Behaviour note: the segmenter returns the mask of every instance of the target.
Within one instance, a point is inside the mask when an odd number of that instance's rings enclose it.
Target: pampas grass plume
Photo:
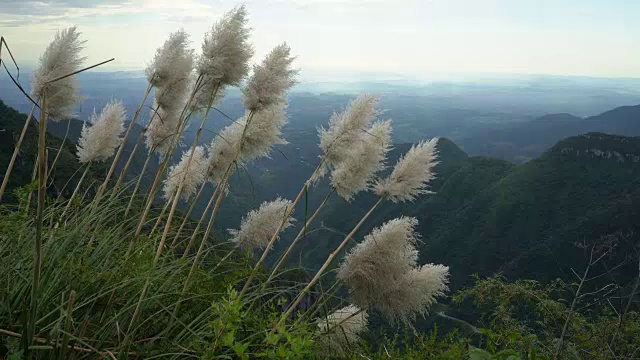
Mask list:
[[[321,332],[325,333],[320,339],[322,344],[330,351],[338,355],[343,356],[349,352],[349,347],[353,346],[361,341],[360,334],[366,330],[368,325],[368,315],[366,311],[361,311],[361,309],[353,305],[349,305],[328,315],[326,318],[318,319],[318,326]]]
[[[248,249],[258,248],[263,249],[267,247],[272,236],[277,232],[279,227],[283,220],[286,213],[290,208],[293,203],[289,200],[278,198],[276,200],[262,203],[258,209],[250,211],[242,220],[240,229],[228,229],[229,233],[233,236],[232,241]],[[284,226],[281,231],[293,225],[295,218],[290,217],[286,219]]]
[[[375,186],[375,191],[379,196],[386,197],[393,202],[398,202],[413,201],[418,195],[429,193],[428,186],[429,182],[435,178],[434,168],[437,163],[437,148],[438,138],[434,138],[428,141],[423,141],[413,147],[398,161],[389,177],[378,182]]]
[[[125,130],[124,126],[124,122],[126,114],[124,107],[121,101],[112,101],[107,103],[99,115],[93,114],[90,119],[91,126],[83,125],[80,138],[77,147],[77,154],[81,163],[103,161],[113,156],[116,149],[121,143],[120,135]]]
[[[328,128],[321,127],[319,131],[320,147],[324,164],[330,167],[334,167],[340,164],[350,151],[354,144],[358,143],[364,136],[364,132],[381,112],[377,110],[378,98],[368,94],[364,94],[350,102],[345,111],[341,113],[334,113],[330,119]]]
[[[47,112],[53,121],[57,121],[74,116],[72,108],[79,103],[80,99],[76,94],[78,87],[78,81],[74,75],[51,83],[47,83],[59,77],[64,76],[79,70],[85,58],[80,56],[84,43],[80,38],[80,34],[75,25],[57,32],[54,39],[48,46],[40,58],[32,79],[31,90],[32,95],[37,99],[46,88],[47,104]]]
[[[368,188],[376,173],[384,169],[384,163],[387,154],[391,147],[391,121],[380,121],[373,124],[369,129],[365,131],[363,137],[357,142],[351,145],[351,149],[345,149],[346,155],[336,168],[332,171],[331,184],[340,196],[349,202],[356,194]]]
[[[221,20],[214,24],[211,30],[205,37],[202,46],[202,54],[198,61],[197,68],[199,73],[206,76],[207,80],[230,86],[238,86],[243,79],[248,74],[249,68],[248,62],[253,55],[253,48],[249,43],[250,29],[247,25],[247,8],[243,5],[226,13]]]
[[[285,102],[286,92],[296,83],[295,75],[299,72],[291,67],[294,59],[290,54],[290,49],[286,42],[275,47],[260,64],[254,66],[252,75],[248,80],[246,85],[243,90],[245,106],[250,111],[257,111],[277,103]]]
[[[417,219],[410,217],[401,217],[389,221],[381,226],[376,228],[349,252],[339,268],[337,276],[350,290],[352,301],[357,305],[363,307],[374,307],[387,292],[395,288],[398,279],[415,267],[418,254],[415,247],[418,237],[415,228],[418,224]]]
[[[169,199],[178,189],[180,182],[184,180],[180,196],[184,200],[188,200],[197,191],[197,187],[204,183],[206,176],[206,172],[208,163],[204,147],[198,145],[193,151],[193,155],[188,168],[187,165],[191,153],[190,149],[184,152],[179,163],[170,168],[168,177],[164,182],[164,198]]]
[[[154,107],[155,111],[152,110],[150,123],[145,134],[145,143],[150,152],[153,151],[161,156],[166,154],[177,132],[179,123],[180,110],[170,109],[171,108],[159,107],[155,102]]]
[[[156,88],[155,97],[155,104],[154,108],[160,108],[166,111],[177,112],[182,109],[186,100],[188,90],[192,84],[191,76],[193,71],[194,59],[193,50],[189,48],[189,35],[182,29],[170,34],[168,38],[161,47],[157,49],[154,58],[145,70],[148,81]]]
[[[383,314],[393,323],[402,323],[409,324],[415,320],[416,316],[426,314],[431,306],[435,303],[438,297],[444,296],[448,289],[449,271],[449,267],[439,264],[427,264],[420,267],[412,269],[398,280],[397,286],[393,290],[386,292],[384,296],[377,302],[376,307]]]
[[[235,161],[241,164],[245,162],[268,156],[273,146],[277,144],[287,144],[286,140],[283,139],[281,129],[287,121],[285,110],[287,103],[279,102],[251,114],[249,111],[241,118],[221,130],[220,134],[212,141],[209,147],[209,177],[212,182],[219,184],[228,168]],[[251,121],[247,123],[251,115]]]

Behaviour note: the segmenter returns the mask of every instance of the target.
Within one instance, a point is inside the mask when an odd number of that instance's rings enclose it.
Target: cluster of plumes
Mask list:
[[[292,202],[289,200],[278,198],[276,200],[262,203],[258,209],[250,211],[242,220],[240,229],[228,229],[229,233],[233,236],[232,241],[239,244],[246,249],[251,250],[258,248],[263,249],[267,247],[273,235],[277,233],[279,226],[284,223],[280,231],[284,231],[288,227],[292,226],[295,219],[289,216],[285,220],[285,216],[291,210]]]
[[[430,193],[428,186],[429,182],[435,178],[434,167],[438,164],[438,160],[437,148],[438,138],[434,138],[428,141],[423,141],[418,144],[413,146],[396,164],[391,174],[385,179],[379,180],[375,186],[375,194],[395,202],[413,201],[418,195]]]
[[[165,199],[168,199],[177,192],[182,181],[182,188],[180,192],[180,199],[187,200],[196,193],[197,188],[205,182],[208,163],[205,150],[203,146],[198,146],[193,149],[193,155],[191,155],[191,149],[184,152],[179,163],[171,167],[167,179],[164,180],[164,186],[163,190]],[[191,156],[191,161],[188,160]]]
[[[189,48],[189,36],[183,29],[171,34],[165,42],[157,51],[152,62],[148,65],[145,72],[150,83],[155,89],[155,99],[146,135],[146,144],[148,148],[162,155],[166,154],[179,129],[180,121],[180,116],[187,101],[187,94],[192,84],[192,73],[194,62],[193,50]]]
[[[357,344],[361,341],[360,334],[365,331],[368,325],[368,314],[352,304],[329,314],[326,318],[318,319],[318,327],[323,334],[319,339],[321,344],[331,352],[337,355],[343,356],[348,353],[350,348]]]
[[[285,96],[287,91],[296,83],[295,78],[298,70],[292,68],[292,64],[295,58],[290,55],[290,49],[286,42],[275,47],[266,57],[261,64],[254,65],[252,74],[243,90],[245,106],[249,111],[258,111],[278,103],[286,102]]]
[[[220,184],[227,173],[233,170],[234,162],[241,164],[269,155],[273,145],[288,143],[282,137],[281,127],[288,122],[285,111],[286,103],[276,103],[269,107],[253,113],[247,111],[244,116],[221,130],[218,136],[211,143],[208,150],[210,154],[208,172],[209,180],[216,184]]]
[[[81,100],[76,94],[78,86],[78,82],[74,75],[49,83],[55,79],[70,74],[79,70],[85,58],[79,55],[85,42],[80,40],[80,34],[75,26],[57,32],[55,38],[48,46],[39,61],[39,65],[34,72],[31,87],[32,96],[37,99],[45,90],[47,112],[53,120],[60,120],[73,116],[73,107]]]
[[[349,287],[353,303],[361,307],[380,311],[393,322],[403,322],[408,324],[419,314],[424,314],[435,301],[438,296],[444,295],[448,288],[448,270],[447,266],[428,264],[418,268],[417,263],[418,253],[415,246],[418,240],[418,235],[415,230],[417,219],[408,217],[402,217],[390,221],[375,229],[360,243],[353,248],[345,258],[338,271],[338,278]]]
[[[249,42],[250,30],[247,25],[247,11],[244,5],[232,10],[224,15],[222,19],[214,24],[210,32],[205,36],[202,46],[202,54],[199,58],[196,69],[201,77],[201,86],[195,96],[192,107],[199,110],[207,108],[217,100],[222,97],[226,86],[238,86],[247,75],[249,70],[248,62],[253,54],[253,49]]]
[[[391,121],[374,121],[381,112],[377,109],[378,99],[373,96],[365,94],[352,101],[344,112],[332,114],[328,128],[319,128],[319,134],[322,163],[320,169],[311,181],[317,181],[331,170],[331,184],[341,197],[349,201],[359,192],[369,188],[377,172],[383,169],[387,154],[391,147]]]
[[[112,101],[107,103],[99,115],[93,114],[90,119],[91,126],[83,125],[80,138],[77,147],[77,154],[81,163],[103,161],[113,156],[116,149],[122,142],[120,136],[125,129],[124,124],[126,113],[123,105],[121,101]]]
[[[149,150],[149,151],[153,151],[160,155],[164,155],[168,152],[175,135],[177,134],[179,122],[179,118],[181,114],[181,109],[175,109],[159,107],[154,101],[154,103],[152,114],[146,133],[145,143]]]
[[[395,288],[386,294],[386,298],[378,304],[377,308],[391,320],[397,322],[401,322],[409,324],[415,320],[416,315],[424,315],[432,305],[436,302],[438,297],[444,296],[448,289],[449,271],[448,267],[440,264],[426,264],[419,267],[415,268],[400,278]]]
[[[260,65],[254,66],[254,72],[248,82],[247,87],[243,90],[247,107],[247,113],[241,118],[223,129],[209,146],[210,161],[209,168],[209,180],[219,185],[232,169],[233,163],[240,164],[268,155],[273,145],[287,143],[282,137],[281,129],[287,120],[285,110],[287,106],[286,93],[295,82],[293,78],[297,71],[290,69],[293,58],[289,56],[290,50],[286,45],[280,45],[273,50]]]
[[[391,147],[391,121],[380,121],[375,123],[366,131],[361,141],[353,144],[344,160],[333,169],[331,176],[331,184],[340,196],[349,201],[359,192],[368,188],[377,172],[383,170],[387,154]]]

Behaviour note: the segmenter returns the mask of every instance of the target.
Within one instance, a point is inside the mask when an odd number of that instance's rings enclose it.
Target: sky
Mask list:
[[[576,75],[606,77],[640,77],[640,23],[637,17],[640,12],[640,1],[632,0],[246,0],[256,54],[253,62],[257,62],[275,45],[287,41],[297,58],[296,64],[303,74],[395,73],[422,78],[439,73],[484,73]],[[101,70],[142,70],[158,48],[172,31],[183,28],[190,34],[193,48],[199,50],[203,36],[223,13],[244,2],[224,0],[0,0],[0,32],[21,65],[29,67],[35,65],[39,56],[58,29],[76,24],[87,42],[85,52],[89,65],[115,56],[116,60]]]

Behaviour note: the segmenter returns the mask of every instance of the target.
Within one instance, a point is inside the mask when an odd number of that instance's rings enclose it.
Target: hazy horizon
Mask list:
[[[446,74],[453,77],[471,74],[579,76],[614,78],[640,78],[640,49],[634,43],[640,36],[640,26],[633,15],[640,12],[640,3],[620,0],[571,0],[560,2],[548,0],[436,0],[430,1],[338,0],[250,0],[242,2],[227,0],[184,0],[179,2],[167,0],[0,0],[0,34],[4,36],[21,66],[33,66],[57,29],[74,24],[78,26],[86,41],[87,64],[115,57],[116,61],[100,68],[105,71],[142,69],[171,31],[183,28],[192,35],[192,47],[198,52],[203,35],[223,13],[244,2],[249,9],[256,63],[274,45],[287,41],[297,57],[296,66],[303,70],[301,76],[317,74],[348,75],[353,72],[360,74],[396,75],[426,79],[435,74]]]

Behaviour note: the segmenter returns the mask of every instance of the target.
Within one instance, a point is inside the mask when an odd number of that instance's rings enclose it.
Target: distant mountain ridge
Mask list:
[[[591,117],[583,118],[564,113],[546,115],[533,120],[511,125],[499,130],[490,131],[482,135],[469,138],[461,142],[466,151],[473,154],[496,157],[511,161],[520,162],[526,161],[539,155],[561,139],[571,136],[592,132],[598,132],[630,136],[640,136],[640,105],[634,106],[622,106]]]

